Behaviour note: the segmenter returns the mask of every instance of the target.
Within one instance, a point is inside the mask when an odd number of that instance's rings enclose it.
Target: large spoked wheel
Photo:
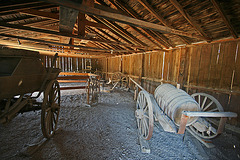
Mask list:
[[[150,140],[152,136],[154,123],[153,114],[153,109],[151,100],[149,94],[145,91],[141,91],[138,96],[136,104],[136,107],[135,116],[137,120],[137,124],[139,131],[139,132],[144,139],[149,140]]]
[[[60,89],[59,84],[56,80],[52,80],[48,85],[45,91],[44,92],[44,97],[42,105],[41,120],[41,126],[44,137],[49,138],[53,136],[57,128],[58,118],[59,118],[60,106]]]
[[[112,80],[111,78],[112,84],[113,86],[118,85],[120,85],[121,77],[122,77],[122,73],[121,72],[117,72],[112,75]]]
[[[217,129],[220,119],[221,118],[199,118],[195,123],[189,126],[189,127],[193,132],[195,134],[200,137],[207,139],[215,138],[218,134],[217,133]],[[191,95],[198,103],[202,112],[222,112],[224,111],[222,106],[218,101],[217,99],[216,99],[212,96],[205,93],[195,93]]]

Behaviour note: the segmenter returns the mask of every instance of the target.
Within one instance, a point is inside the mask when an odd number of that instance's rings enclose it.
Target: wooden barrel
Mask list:
[[[200,111],[200,108],[198,103],[189,95],[184,91],[180,89],[178,89],[172,85],[168,84],[163,84],[159,86],[155,89],[154,96],[158,104],[164,112],[167,115],[172,119],[177,126],[181,125],[180,124],[181,116],[182,111]],[[197,120],[197,117],[191,117],[188,122],[187,125],[187,126],[192,124],[193,123]]]

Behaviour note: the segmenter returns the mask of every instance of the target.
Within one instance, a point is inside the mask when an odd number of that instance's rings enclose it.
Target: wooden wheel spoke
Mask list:
[[[149,116],[146,114],[143,115],[144,118],[148,118],[149,120]]]
[[[214,109],[209,110],[206,112],[211,112],[218,111],[218,108],[214,108]]]
[[[145,113],[148,109],[148,105],[146,105],[144,109],[144,111]]]
[[[205,111],[213,104],[213,101],[212,101],[202,110]]]
[[[201,106],[201,108],[202,110],[206,102],[207,98],[208,97],[205,97]]]
[[[144,120],[147,130],[149,130],[149,128],[147,120],[144,118]]]
[[[202,96],[198,95],[198,103],[201,104],[201,97]]]

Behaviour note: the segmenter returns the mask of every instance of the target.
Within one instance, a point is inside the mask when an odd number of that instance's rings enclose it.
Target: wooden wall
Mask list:
[[[153,52],[149,53],[135,54],[110,58],[101,59],[98,64],[102,71],[111,74],[115,72],[121,72],[131,77],[142,85],[147,90],[152,93],[153,93],[155,89],[161,82],[175,84],[173,85],[180,84],[182,89],[186,90],[190,94],[197,92],[203,92],[211,94],[220,101],[223,106],[225,111],[231,111],[236,112],[240,115],[240,41],[233,41],[227,42],[197,45],[166,51]],[[236,119],[229,122],[240,126],[240,116]]]

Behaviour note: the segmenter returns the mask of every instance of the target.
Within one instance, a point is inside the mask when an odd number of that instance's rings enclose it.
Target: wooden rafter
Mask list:
[[[103,34],[113,40],[117,42],[121,42],[119,40],[108,33],[101,29],[98,29],[96,28],[94,29],[98,31],[99,34],[99,32]],[[123,46],[124,47],[129,50],[133,50],[133,49],[129,47]]]
[[[173,46],[169,41],[165,41],[166,39],[167,38],[163,38],[164,37],[166,37],[162,35],[162,36],[162,40],[160,40],[157,36],[153,34],[155,32],[153,31],[148,30],[146,29],[142,29],[141,27],[141,30],[157,42],[164,48],[168,48],[168,46],[174,47]],[[120,1],[115,1],[117,6],[119,6],[119,10],[120,8],[121,10],[126,12],[131,16],[138,19],[141,19],[140,16],[131,9],[122,3],[118,2]],[[113,0],[109,0],[112,2],[110,3],[115,3],[111,1]]]
[[[89,28],[87,29],[91,31],[89,32],[92,32],[96,34],[98,34],[99,37],[104,40],[108,40],[108,39],[97,32],[93,29]],[[117,50],[119,50],[119,47],[118,46],[106,44],[109,46]],[[121,51],[122,50],[124,49],[120,47]]]
[[[238,35],[236,31],[232,25],[231,24],[229,20],[223,10],[220,4],[217,0],[211,0],[212,3],[216,9],[218,13],[219,13],[225,24],[228,28],[232,35],[235,39],[238,38]]]
[[[148,46],[146,44],[142,42],[138,39],[125,30],[121,27],[115,23],[113,22],[107,21],[109,20],[99,19],[101,22],[116,32],[120,33],[121,35],[130,41],[134,44],[136,44],[136,43],[144,46]]]
[[[159,47],[160,49],[166,47],[164,48],[168,48],[169,47],[165,45],[164,46],[162,42],[157,43],[155,42],[143,33],[136,27],[128,25],[128,26],[142,36],[147,39],[155,45]],[[121,11],[125,14],[126,14],[119,6],[115,4],[113,0],[109,0],[109,1],[114,7],[115,5],[115,9],[116,8],[120,11]],[[105,5],[107,4],[101,0],[97,0],[100,4]]]
[[[211,37],[210,39],[205,32],[203,30],[199,24],[197,24],[193,17],[188,14],[180,4],[177,0],[169,0],[182,15],[195,29],[197,32],[205,38],[205,40],[211,41]]]
[[[148,2],[144,0],[138,0],[138,2],[142,4],[150,13],[156,17],[156,19],[157,19],[164,25],[171,28],[176,29],[174,28],[173,28],[171,24],[165,20],[162,16],[158,14]],[[185,43],[190,44],[190,43],[185,37],[176,35]]]
[[[81,12],[89,15],[93,15],[107,19],[131,25],[143,28],[154,30],[164,33],[175,34],[193,38],[204,39],[206,39],[206,37],[201,36],[194,34],[178,30],[172,29],[171,28],[156,24],[148,22],[133,18],[125,16],[115,12],[110,12],[106,10],[89,7],[85,5],[80,4],[72,1],[62,0],[46,0],[46,1],[57,4],[61,6],[63,6],[75,9],[80,11]]]
[[[119,33],[114,30],[113,31],[110,27],[110,30],[114,35],[118,37],[124,41],[129,44],[132,44],[132,42],[123,36]],[[97,18],[93,16],[90,16],[93,20],[99,23],[101,23],[101,21]]]

